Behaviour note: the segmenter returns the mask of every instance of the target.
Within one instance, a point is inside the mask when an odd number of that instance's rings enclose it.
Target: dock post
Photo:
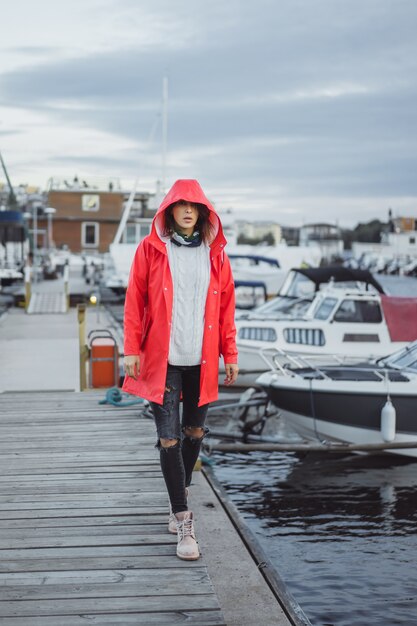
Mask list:
[[[88,357],[88,347],[86,344],[85,333],[86,335],[86,322],[85,318],[86,314],[86,304],[77,304],[77,312],[79,328],[79,357],[80,379],[80,391],[84,391],[87,387],[86,365]]]
[[[64,290],[66,302],[66,309],[68,313],[70,307],[69,286],[69,266],[67,263],[64,267],[63,274],[64,286]]]
[[[31,268],[28,264],[24,268],[25,293],[25,309],[26,313],[29,307],[31,296]]]

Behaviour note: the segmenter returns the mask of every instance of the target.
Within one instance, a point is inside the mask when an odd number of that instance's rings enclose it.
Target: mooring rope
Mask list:
[[[126,407],[144,403],[143,399],[139,397],[135,397],[134,399],[126,400],[123,401],[123,397],[129,397],[129,394],[124,394],[116,387],[112,387],[107,390],[106,394],[104,399],[99,401],[99,405],[110,404],[113,406],[120,407]]]

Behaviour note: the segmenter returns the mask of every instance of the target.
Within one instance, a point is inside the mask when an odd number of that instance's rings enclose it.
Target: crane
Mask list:
[[[17,199],[13,189],[4,161],[1,152],[0,153],[0,159],[1,165],[3,169],[9,189],[9,195],[7,204],[9,209],[12,210],[17,210]]]

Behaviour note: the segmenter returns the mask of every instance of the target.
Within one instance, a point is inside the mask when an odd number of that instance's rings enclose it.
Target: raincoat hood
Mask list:
[[[169,238],[163,235],[163,213],[169,206],[177,202],[184,201],[201,204],[205,205],[209,211],[209,219],[212,226],[212,239],[208,242],[212,251],[212,254],[215,255],[223,250],[226,243],[220,219],[213,206],[204,193],[198,181],[194,179],[180,179],[175,182],[162,201],[153,220],[150,238],[152,243],[161,250],[164,249]]]

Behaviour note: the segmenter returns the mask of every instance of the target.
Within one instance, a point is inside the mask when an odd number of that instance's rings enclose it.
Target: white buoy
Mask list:
[[[390,397],[388,396],[387,400],[381,411],[381,433],[382,437],[385,442],[390,442],[394,441],[396,433],[396,412],[395,408],[392,403]]]

